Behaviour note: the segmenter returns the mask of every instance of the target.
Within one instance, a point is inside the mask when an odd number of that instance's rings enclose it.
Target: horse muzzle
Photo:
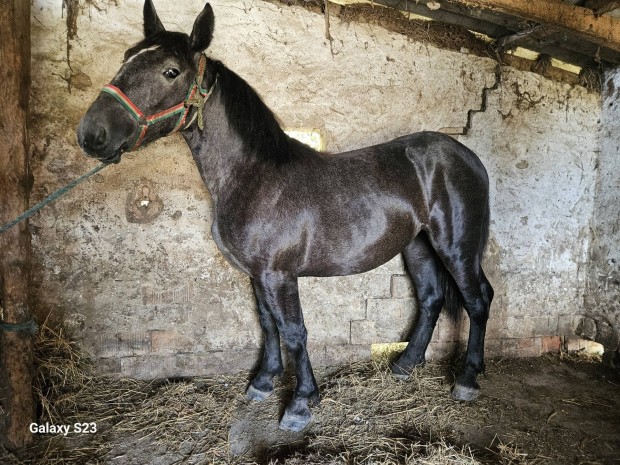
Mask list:
[[[118,118],[107,118],[104,112],[90,111],[94,108],[92,106],[81,120],[77,129],[77,142],[84,152],[88,157],[95,158],[105,163],[116,163],[120,162],[121,156],[128,148],[128,138],[135,129],[131,121],[122,121],[126,119],[124,114],[120,114]]]

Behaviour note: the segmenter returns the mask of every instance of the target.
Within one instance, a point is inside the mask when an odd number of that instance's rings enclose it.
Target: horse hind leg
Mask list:
[[[477,398],[480,388],[476,380],[478,374],[484,371],[484,341],[490,306],[493,296],[493,289],[481,267],[481,263],[484,241],[465,240],[459,241],[433,241],[431,235],[431,241],[444,265],[453,277],[462,298],[463,305],[469,317],[470,324],[466,355],[463,371],[457,378],[452,393],[452,397],[457,400],[472,401]],[[473,247],[472,244],[480,244]]]
[[[453,400],[472,401],[478,397],[480,387],[476,379],[478,374],[484,371],[484,342],[489,311],[494,291],[480,266],[476,272],[472,272],[461,279],[459,286],[463,295],[464,305],[470,320],[470,327],[465,361],[463,371],[457,378],[451,394]]]
[[[419,304],[419,318],[411,335],[406,349],[392,367],[393,374],[399,378],[406,379],[414,368],[425,363],[425,353],[431,339],[437,321],[445,300],[445,295],[441,273],[445,273],[443,266],[431,245],[425,232],[421,232],[403,251],[403,255],[407,270],[410,276],[416,292]]]

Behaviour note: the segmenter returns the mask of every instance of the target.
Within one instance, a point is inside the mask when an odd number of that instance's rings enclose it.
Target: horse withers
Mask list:
[[[307,335],[298,292],[298,277],[348,275],[368,271],[402,253],[419,301],[419,317],[405,351],[393,365],[394,375],[407,376],[415,366],[425,363],[425,352],[443,305],[454,315],[462,305],[471,319],[464,367],[452,390],[453,399],[471,401],[480,393],[476,377],[483,369],[484,336],[493,290],[480,265],[489,229],[489,189],[487,172],[475,153],[448,136],[433,132],[414,133],[383,144],[338,154],[320,153],[287,136],[255,91],[233,71],[204,54],[212,39],[215,15],[208,3],[196,19],[190,35],[165,30],[150,0],[144,4],[144,40],[128,50],[121,68],[90,107],[78,126],[78,142],[86,154],[102,161],[118,163],[123,153],[179,130],[189,146],[200,173],[214,201],[212,236],[227,261],[249,276],[255,295],[264,338],[261,368],[248,386],[247,397],[260,402],[273,392],[273,378],[283,373],[280,340],[293,357],[296,374],[296,389],[279,424],[283,430],[302,431],[311,419],[310,407],[320,396],[306,348]]]

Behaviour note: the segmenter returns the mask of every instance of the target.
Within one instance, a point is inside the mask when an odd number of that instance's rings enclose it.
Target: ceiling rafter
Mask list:
[[[587,0],[584,6],[589,9],[593,10],[595,15],[601,15],[609,12],[615,9],[620,8],[620,0]]]
[[[608,15],[600,16],[591,9],[578,6],[558,0],[535,1],[524,0],[371,0],[375,3],[424,16],[436,21],[461,26],[473,31],[484,34],[495,40],[498,48],[505,49],[523,47],[581,67],[597,67],[603,62],[620,64],[620,18]],[[618,0],[591,0],[593,8],[612,8]]]
[[[607,47],[620,53],[620,19],[605,15],[596,15],[593,10],[568,4],[555,0],[542,1],[534,2],[530,0],[449,0],[457,3],[461,3],[478,8],[512,14],[540,24],[543,24],[581,36],[598,45]]]

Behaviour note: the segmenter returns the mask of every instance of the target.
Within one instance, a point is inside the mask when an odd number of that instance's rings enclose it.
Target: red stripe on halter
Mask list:
[[[131,100],[127,95],[122,92],[119,88],[111,84],[107,84],[102,91],[107,93],[111,95],[117,99],[132,115],[138,122],[141,122],[141,119],[144,119],[144,115],[139,109]]]

